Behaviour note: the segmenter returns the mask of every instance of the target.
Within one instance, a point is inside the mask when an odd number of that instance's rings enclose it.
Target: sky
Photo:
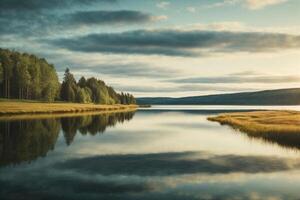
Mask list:
[[[66,68],[70,68],[77,79],[82,76],[89,77],[93,76],[103,80],[118,91],[130,92],[137,97],[151,97],[155,96],[172,97],[191,96],[211,94],[300,87],[300,0],[294,0],[47,0],[0,0],[0,47],[33,54],[46,58],[48,62],[54,64],[61,79]]]

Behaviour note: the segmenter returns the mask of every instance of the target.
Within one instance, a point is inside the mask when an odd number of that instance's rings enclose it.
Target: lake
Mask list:
[[[299,106],[292,107],[252,106],[152,106],[154,107],[141,109],[136,112],[86,115],[70,117],[44,117],[39,119],[21,120],[8,119],[0,121],[0,199],[52,199],[159,199],[190,199],[298,199],[300,183],[300,135],[286,136],[254,137],[214,122],[207,121],[208,116],[226,112],[273,109],[283,109],[300,110]]]

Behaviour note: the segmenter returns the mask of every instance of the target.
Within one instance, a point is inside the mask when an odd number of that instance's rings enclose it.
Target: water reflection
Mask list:
[[[226,124],[223,124],[221,123],[222,126],[228,126],[233,130],[237,131],[240,134],[246,134],[250,139],[259,140],[263,141],[264,142],[278,145],[282,147],[290,149],[299,150],[300,148],[300,133],[290,132],[287,131],[283,133],[274,132],[262,133],[256,133],[244,131],[239,130],[239,129]]]
[[[40,166],[31,170],[25,169],[15,170],[12,175],[5,169],[0,179],[0,196],[4,199],[106,199],[229,199],[296,199],[300,177],[294,170],[299,170],[299,160],[263,156],[259,157],[251,156],[217,155],[201,152],[175,152],[169,153],[130,155],[100,156],[59,162],[51,165],[46,168]],[[288,173],[293,175],[289,178],[286,177]],[[20,194],[26,194],[23,198]]]
[[[75,117],[61,118],[60,122],[61,122],[62,129],[67,146],[68,145],[70,145],[74,139],[77,132],[78,131],[83,135],[88,135],[86,134],[95,135],[100,133],[104,133],[107,127],[111,127],[116,125],[118,123],[123,123],[124,121],[128,121],[132,119],[134,115],[134,112],[127,112],[123,113],[113,113],[111,114],[93,115]]]
[[[300,133],[288,133],[290,132],[284,133],[261,133],[257,134],[249,133],[246,132],[247,136],[248,136],[253,139],[259,139],[264,141],[264,142],[276,144],[286,148],[290,148],[298,150],[300,149]]]
[[[258,133],[242,132],[238,130],[233,127],[230,127],[239,133],[246,134],[249,138],[263,141],[269,143],[275,144],[285,148],[293,149],[298,150],[300,149],[300,133],[291,133],[287,132],[283,134],[274,132],[275,133]],[[201,110],[187,106],[187,109],[181,110],[180,109],[180,113],[191,115],[217,115],[221,113],[247,112],[252,111],[259,111],[266,110],[266,108],[273,108],[273,110],[280,109],[285,109],[290,110],[287,108],[298,110],[300,110],[300,106],[281,107],[277,108],[266,106],[267,107],[259,106],[256,107],[254,105],[252,110],[248,108],[252,106],[245,106],[244,109],[238,108],[232,110],[232,106],[224,106],[228,109],[222,109],[222,107],[216,106],[216,109],[212,110],[205,109]],[[156,106],[147,111],[147,113],[158,114],[163,112],[168,113],[178,113],[174,106],[167,106],[163,109],[160,109],[160,106]],[[177,122],[173,124],[165,124],[168,126],[172,126],[180,128],[181,127],[186,127],[187,129],[192,127],[199,128],[205,126],[208,128],[211,127],[210,123],[204,122],[206,123],[201,124],[201,122],[192,125],[180,122]],[[221,124],[223,126],[229,126],[225,125]]]
[[[215,114],[216,110],[211,111],[191,110],[185,111],[177,110],[148,110],[134,113],[122,113],[52,118],[33,120],[4,121],[0,122],[1,165],[0,170],[0,199],[28,199],[32,200],[49,199],[79,200],[84,199],[159,199],[192,199],[297,199],[300,194],[299,190],[300,182],[300,168],[299,151],[264,142],[256,137],[252,140],[246,134],[238,134],[231,129],[206,120],[209,115]],[[129,119],[129,123],[120,124]]]
[[[0,122],[0,165],[15,164],[19,163],[23,161],[30,161],[35,159],[41,156],[45,156],[49,150],[53,150],[59,134],[60,128],[59,119],[46,119],[44,120],[24,121],[20,121]]]
[[[134,116],[134,112],[126,112],[124,113],[113,113],[97,115],[90,115],[74,117],[52,118],[44,119],[8,121],[0,121],[0,166],[11,164],[17,164],[26,161],[31,161],[37,159],[37,158],[46,156],[48,151],[53,150],[57,141],[61,128],[62,130],[66,145],[69,145],[73,142],[75,137],[78,132],[83,135],[88,135],[86,134],[94,135],[105,132],[106,128],[114,126],[118,123],[122,123],[129,120]]]
[[[291,170],[300,169],[300,160],[294,159],[286,159],[268,156],[251,156],[229,155],[215,155],[204,152],[174,152],[170,153],[140,154],[114,155],[109,155],[89,157],[74,159],[58,163],[52,168],[57,168],[63,170],[75,170],[76,172],[92,174],[99,174],[107,176],[112,175],[121,175],[154,176],[165,176],[189,174],[197,174],[201,173],[208,174],[218,174],[241,173],[266,173]]]

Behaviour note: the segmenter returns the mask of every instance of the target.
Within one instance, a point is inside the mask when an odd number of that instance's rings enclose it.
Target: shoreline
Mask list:
[[[76,103],[65,103],[57,102],[49,103],[39,102],[5,101],[0,101],[0,116],[1,118],[5,117],[21,115],[27,114],[34,114],[32,115],[41,114],[60,114],[73,113],[96,112],[108,112],[115,111],[122,112],[130,110],[136,110],[138,107],[138,105],[123,105],[119,104],[111,105],[84,104]]]
[[[41,119],[60,118],[75,117],[79,117],[89,115],[87,116],[102,115],[110,114],[127,113],[134,112],[137,110],[135,109],[127,109],[123,110],[119,110],[101,111],[93,111],[81,112],[77,112],[57,113],[49,113],[29,114],[22,114],[4,115],[0,115],[0,122],[12,121],[19,120],[30,120]]]

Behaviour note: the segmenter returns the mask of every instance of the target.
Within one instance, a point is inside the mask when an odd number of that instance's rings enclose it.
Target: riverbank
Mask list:
[[[256,111],[252,112],[248,112],[232,113],[222,114],[218,116],[213,117],[209,117],[208,120],[218,122],[222,125],[228,125],[243,132],[254,134],[263,134],[268,133],[275,134],[296,133],[300,133],[300,112],[296,111]]]
[[[119,112],[128,111],[132,111],[137,109],[138,105],[123,105],[119,104],[113,105],[104,105],[90,104],[68,103],[51,103],[23,101],[6,101],[0,100],[0,115],[8,115],[31,114],[46,114],[73,113],[107,111],[121,111]]]

